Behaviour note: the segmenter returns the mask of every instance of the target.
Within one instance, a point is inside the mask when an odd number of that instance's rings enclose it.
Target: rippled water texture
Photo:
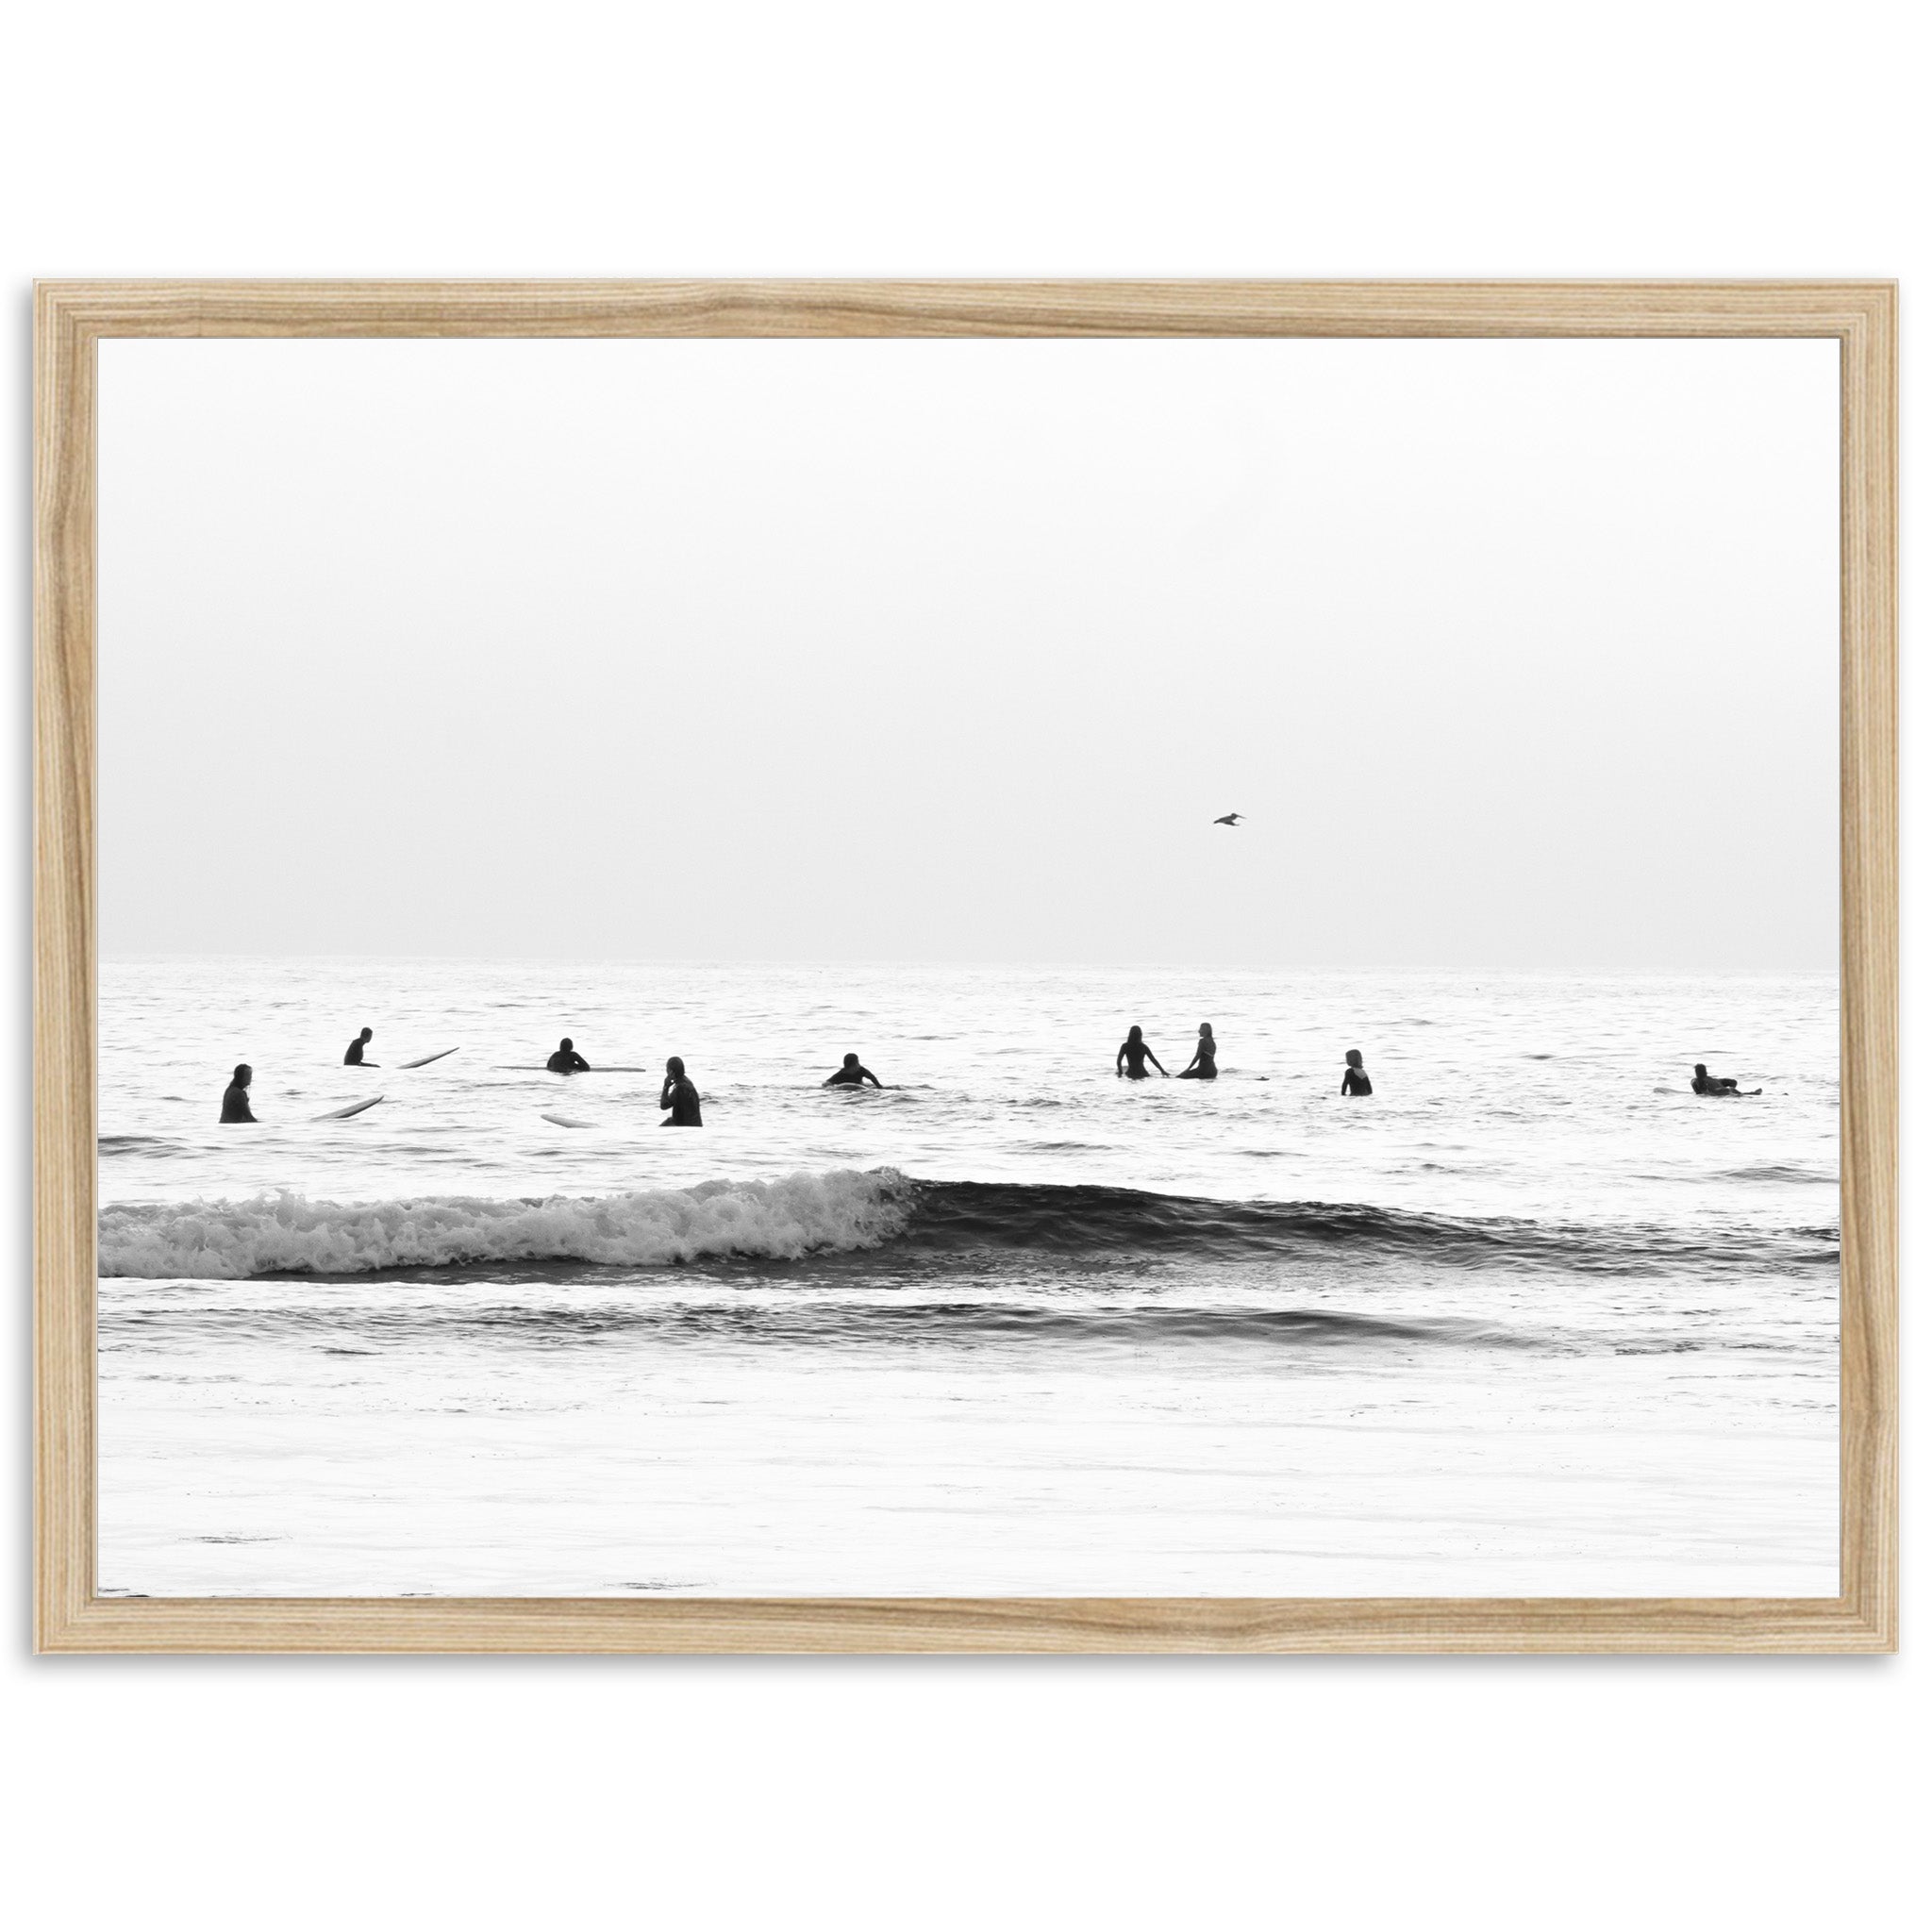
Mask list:
[[[217,960],[108,963],[101,995],[103,1587],[153,1592],[1829,1593],[1836,1590],[1837,1015],[1830,979],[1278,976],[1237,973]],[[1204,1019],[1220,1039],[1220,1081],[1116,1080],[1113,1052],[1133,1021],[1177,1073]],[[658,1129],[658,1082],[675,1052],[704,1092],[703,1132]],[[216,1124],[229,1067],[254,1064],[257,1127]],[[820,1091],[844,1051],[857,1051],[891,1091]],[[1765,1091],[1737,1102],[1690,1095],[1694,1060]],[[566,1079],[539,1071],[563,1033],[601,1071]],[[1375,1094],[1338,1093],[1344,1049],[1363,1050]],[[366,1023],[375,1067],[342,1068],[342,1046]],[[379,1092],[381,1104],[347,1122],[313,1118]]]

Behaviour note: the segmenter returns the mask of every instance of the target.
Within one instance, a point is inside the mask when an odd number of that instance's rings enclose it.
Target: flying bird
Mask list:
[[[1215,819],[1213,824],[1233,826],[1237,825],[1244,815],[1237,812],[1230,813]]]

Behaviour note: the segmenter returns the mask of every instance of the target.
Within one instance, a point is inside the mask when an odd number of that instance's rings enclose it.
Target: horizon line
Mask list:
[[[1088,958],[951,958],[933,957],[805,957],[630,954],[574,955],[458,952],[192,951],[160,948],[96,952],[96,965],[218,960],[340,961],[373,964],[425,962],[545,966],[572,969],[600,966],[668,966],[708,969],[796,968],[983,971],[1144,971],[1342,975],[1409,974],[1532,976],[1612,976],[1633,974],[1724,977],[1837,977],[1840,964],[1732,966],[1667,962],[1585,965],[1503,963],[1395,965],[1182,961],[1154,958],[1102,960]]]

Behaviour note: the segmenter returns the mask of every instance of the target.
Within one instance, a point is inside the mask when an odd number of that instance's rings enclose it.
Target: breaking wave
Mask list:
[[[907,1188],[896,1176],[842,1172],[768,1182],[712,1182],[687,1190],[641,1191],[591,1199],[555,1198],[502,1201],[443,1196],[345,1206],[286,1192],[244,1201],[108,1208],[99,1216],[99,1267],[102,1276],[242,1279],[275,1274],[356,1274],[407,1267],[572,1261],[595,1266],[653,1266],[730,1255],[791,1259],[812,1251],[874,1246],[900,1231],[909,1209]]]
[[[1558,1224],[1514,1219],[1457,1219],[1353,1204],[1208,1200],[1109,1187],[918,1181],[884,1169],[797,1174],[779,1181],[728,1181],[591,1198],[483,1199],[450,1195],[350,1205],[285,1193],[242,1201],[106,1208],[99,1217],[99,1273],[106,1277],[242,1279],[273,1274],[357,1274],[406,1268],[546,1264],[640,1268],[729,1257],[783,1260],[891,1244],[930,1255],[1005,1249],[1096,1259],[1162,1256],[1287,1260],[1315,1254],[1411,1258],[1436,1267],[1555,1270],[1589,1274],[1806,1272],[1838,1265],[1838,1231],[1828,1225],[1777,1230]]]

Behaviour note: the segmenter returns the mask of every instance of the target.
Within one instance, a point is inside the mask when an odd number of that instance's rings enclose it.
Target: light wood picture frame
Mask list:
[[[35,378],[36,976],[35,1000],[36,1646],[44,1653],[1390,1652],[1870,1653],[1896,1648],[1898,1573],[1897,913],[1897,287],[1888,282],[982,282],[974,281],[307,282],[58,280],[37,287]],[[1836,1598],[1115,1598],[723,1599],[103,1597],[96,1589],[95,464],[97,344],[118,338],[969,337],[1813,338],[1838,341],[1841,374],[1841,1204],[1840,1591]]]

